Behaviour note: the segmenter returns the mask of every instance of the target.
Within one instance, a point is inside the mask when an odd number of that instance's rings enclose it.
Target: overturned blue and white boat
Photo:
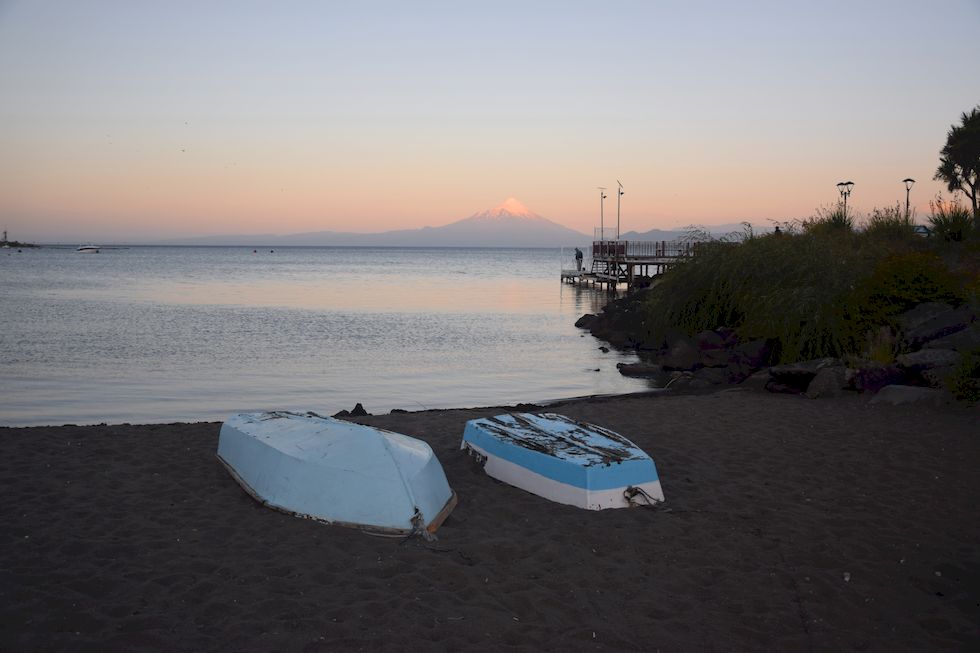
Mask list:
[[[302,517],[384,534],[434,533],[455,506],[458,499],[450,487],[440,463],[427,443],[401,434],[310,413],[302,414],[279,411],[233,415],[221,426],[217,456],[247,493],[263,504]]]
[[[482,463],[487,474],[506,483],[556,502],[593,510],[657,504],[665,500],[654,462],[647,454],[622,435],[595,425],[579,422],[567,417],[552,413],[539,414],[519,413],[471,420],[466,423],[461,448],[469,450]]]

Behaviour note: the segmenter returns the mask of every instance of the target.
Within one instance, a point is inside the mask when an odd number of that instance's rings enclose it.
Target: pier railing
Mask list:
[[[694,241],[636,241],[614,240],[593,241],[592,252],[593,259],[654,259],[677,258],[695,256],[699,253],[701,243]]]

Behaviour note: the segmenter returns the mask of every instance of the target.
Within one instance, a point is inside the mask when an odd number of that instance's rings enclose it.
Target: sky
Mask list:
[[[615,191],[601,205],[599,188],[623,184],[622,231],[748,221],[761,225],[808,217],[839,202],[838,181],[855,182],[847,206],[860,214],[905,201],[904,177],[917,179],[910,198],[921,220],[944,185],[932,180],[948,128],[980,102],[980,0],[567,1],[416,2],[205,2],[121,0],[0,0],[0,226],[13,239],[38,242],[123,242],[211,234],[284,234],[326,230],[368,232],[447,224],[516,197],[535,213],[586,233],[616,217]]]

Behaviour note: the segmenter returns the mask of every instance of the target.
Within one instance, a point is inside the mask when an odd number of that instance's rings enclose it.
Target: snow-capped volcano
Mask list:
[[[476,219],[481,220],[507,218],[520,218],[536,220],[544,219],[543,217],[529,210],[525,205],[515,198],[511,197],[496,207],[476,213],[469,217],[470,220]]]
[[[261,236],[260,242],[253,236],[220,237],[200,239],[185,239],[177,244],[237,244],[240,240],[249,244],[312,245],[388,246],[409,247],[556,247],[585,246],[591,241],[589,236],[561,225],[532,212],[515,198],[508,198],[502,204],[460,220],[442,226],[400,230],[369,234],[337,232],[317,232],[287,236]]]

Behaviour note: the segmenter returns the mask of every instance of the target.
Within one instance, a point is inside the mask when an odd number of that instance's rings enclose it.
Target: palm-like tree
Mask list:
[[[934,179],[946,182],[949,192],[962,191],[971,201],[974,219],[980,227],[980,205],[978,205],[978,190],[980,190],[980,105],[968,113],[962,113],[960,125],[953,125],[948,132],[946,144],[941,151],[940,161]]]

